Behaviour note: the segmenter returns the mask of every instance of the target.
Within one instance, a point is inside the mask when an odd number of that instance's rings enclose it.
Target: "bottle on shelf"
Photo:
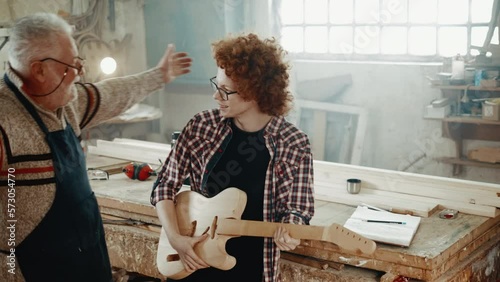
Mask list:
[[[459,54],[457,54],[452,60],[452,74],[451,79],[454,80],[464,80],[465,78],[465,62],[463,57]]]

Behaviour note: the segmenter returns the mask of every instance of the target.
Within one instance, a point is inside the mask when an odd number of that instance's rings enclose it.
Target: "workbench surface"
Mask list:
[[[469,256],[486,244],[491,244],[496,247],[497,254],[494,263],[498,265],[498,247],[500,240],[500,217],[491,218],[461,213],[454,219],[440,219],[436,213],[427,218],[422,218],[420,225],[410,247],[401,247],[378,243],[376,252],[370,256],[345,251],[331,243],[304,240],[294,253],[364,268],[401,275],[427,281],[433,281],[444,275]],[[156,235],[159,230],[155,209],[150,203],[150,196],[155,177],[152,177],[146,181],[131,180],[122,173],[110,175],[110,180],[91,180],[91,185],[97,197],[103,214],[125,218],[131,217],[141,221],[151,223],[153,227],[145,228],[145,232],[151,232]],[[354,211],[356,207],[317,200],[315,204],[316,212],[310,225],[328,226],[333,223],[343,225]],[[89,157],[88,162],[88,167],[100,167],[119,162],[116,160],[99,157]],[[112,226],[113,230],[107,229],[106,233],[112,233],[118,229]],[[148,246],[151,251],[155,250],[155,246]],[[109,242],[108,237],[108,248],[113,249]],[[155,264],[153,259],[149,264]],[[151,257],[155,258],[155,252]]]

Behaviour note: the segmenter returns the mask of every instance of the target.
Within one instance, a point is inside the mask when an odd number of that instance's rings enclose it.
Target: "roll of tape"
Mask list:
[[[439,213],[439,217],[443,219],[453,219],[457,217],[458,213],[458,211],[450,209],[445,209]]]

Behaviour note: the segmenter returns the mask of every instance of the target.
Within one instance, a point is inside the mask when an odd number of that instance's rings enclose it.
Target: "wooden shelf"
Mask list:
[[[479,117],[472,117],[454,116],[450,116],[452,117],[447,117],[442,120],[446,122],[466,123],[475,124],[500,125],[500,121],[489,120],[483,119]]]
[[[500,141],[500,121],[482,119],[481,117],[461,116],[450,116],[442,119],[443,132],[442,130],[443,137],[451,138],[455,142],[456,157],[449,158],[439,158],[436,160],[453,165],[453,175],[459,175],[462,171],[462,166],[473,166],[500,169],[500,164],[495,164],[469,160],[463,155],[463,140],[467,139],[471,140]],[[451,97],[455,97],[454,105],[456,113],[461,113],[461,104],[460,97],[467,91],[487,91],[492,92],[489,97],[496,97],[500,95],[500,87],[486,87],[470,85],[433,85],[433,87],[441,90],[443,96]]]
[[[500,164],[496,163],[489,163],[476,161],[460,158],[446,157],[442,157],[440,158],[436,158],[437,161],[449,164],[460,165],[475,166],[480,167],[491,168],[500,169]]]
[[[464,90],[468,89],[469,90],[488,91],[500,92],[500,87],[486,87],[467,85],[434,85],[433,87],[435,88],[447,90]]]

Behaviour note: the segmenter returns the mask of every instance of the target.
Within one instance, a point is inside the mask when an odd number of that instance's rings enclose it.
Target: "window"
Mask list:
[[[280,18],[281,42],[285,49],[300,58],[322,58],[356,60],[408,60],[427,61],[438,60],[442,57],[450,57],[459,53],[463,55],[478,55],[478,51],[470,48],[470,45],[483,47],[492,13],[493,0],[281,0],[279,8]],[[498,45],[498,27],[491,42]]]

